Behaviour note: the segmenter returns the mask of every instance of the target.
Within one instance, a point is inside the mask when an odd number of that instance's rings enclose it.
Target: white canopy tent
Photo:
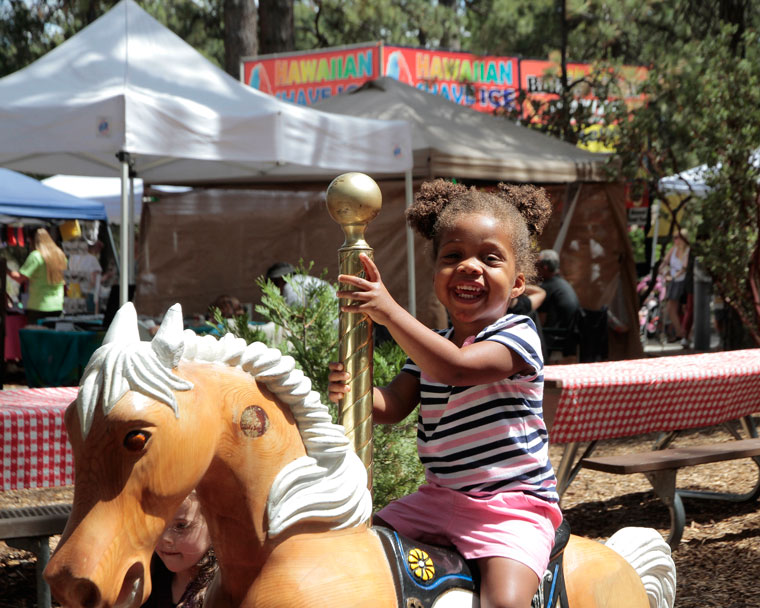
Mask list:
[[[667,194],[692,194],[703,198],[710,189],[707,182],[711,174],[720,169],[720,163],[714,168],[704,164],[689,169],[676,174],[664,177],[659,182],[659,186],[662,191]],[[760,169],[760,147],[751,154],[749,161],[755,168]]]
[[[102,203],[105,209],[109,223],[121,224],[121,180],[117,177],[95,177],[72,175],[55,175],[42,180],[43,184],[55,189],[78,197],[90,199]],[[139,178],[133,178],[133,201],[135,222],[139,223],[142,210],[143,180]],[[186,192],[192,188],[184,186],[163,186],[151,185],[153,189],[165,192]]]
[[[94,177],[74,175],[63,175],[59,174],[43,179],[42,183],[50,187],[69,194],[99,201],[104,205],[109,223],[121,224],[121,182],[119,177]],[[134,194],[132,203],[134,208],[135,221],[139,222],[142,210],[143,180],[136,177],[133,181],[133,188]]]
[[[328,180],[345,171],[361,171],[377,177],[405,172],[412,167],[411,139],[407,123],[333,115],[283,102],[247,86],[226,74],[137,6],[133,0],[123,0],[110,11],[36,62],[0,80],[0,166],[32,173],[121,177],[121,301],[126,302],[133,240],[134,213],[130,195],[130,178],[139,177],[148,183],[184,185],[257,181]]]

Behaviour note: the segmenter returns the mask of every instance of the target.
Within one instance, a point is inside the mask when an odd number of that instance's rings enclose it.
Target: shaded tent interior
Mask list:
[[[143,314],[160,315],[174,302],[180,301],[186,314],[203,314],[217,295],[230,294],[245,302],[258,302],[260,294],[254,282],[274,261],[314,260],[316,273],[327,267],[330,281],[338,275],[338,249],[344,240],[342,230],[328,215],[325,204],[326,185],[309,190],[197,189],[187,194],[161,194],[158,202],[145,204],[140,232],[142,239],[138,258],[137,307]],[[625,229],[625,210],[622,204],[623,188],[622,184],[583,184],[583,203],[578,205],[570,224],[562,259],[562,272],[575,286],[583,307],[595,309],[607,304],[631,329],[625,333],[610,332],[610,358],[627,358],[641,356],[636,324],[634,272],[630,245],[620,237]],[[404,227],[404,185],[402,181],[380,182],[384,208],[367,229],[367,237],[391,294],[403,304],[408,300],[406,273],[406,239]],[[445,315],[432,292],[432,259],[427,243],[415,235],[415,256],[418,318],[430,326],[445,325]],[[568,207],[569,194],[565,185],[545,186],[555,205],[555,213],[543,235],[541,247],[550,247],[560,228],[562,211]]]
[[[607,306],[629,331],[609,333],[610,358],[634,358],[642,355],[638,332],[635,264],[627,230],[624,184],[609,180],[604,169],[606,156],[589,153],[564,142],[489,115],[485,115],[387,78],[382,78],[320,104],[319,109],[365,117],[405,119],[412,124],[414,190],[430,177],[451,177],[486,188],[500,181],[543,185],[554,202],[554,213],[540,241],[541,248],[553,248],[559,241],[563,275],[572,283],[584,308],[594,310]],[[140,312],[158,316],[178,300],[186,312],[204,313],[215,297],[225,292],[247,302],[258,302],[260,295],[254,281],[275,261],[314,261],[316,273],[327,267],[330,281],[338,275],[338,249],[344,240],[341,229],[328,215],[324,201],[328,182],[309,181],[286,185],[277,190],[265,184],[199,188],[182,195],[156,193],[156,202],[144,205],[136,300]],[[404,211],[406,196],[402,174],[396,179],[378,180],[383,196],[383,209],[366,231],[388,289],[403,306],[408,302]],[[432,291],[432,259],[425,242],[415,235],[416,306],[418,318],[429,326],[441,326],[447,320]]]

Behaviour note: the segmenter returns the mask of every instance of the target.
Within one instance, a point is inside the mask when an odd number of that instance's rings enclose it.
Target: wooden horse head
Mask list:
[[[371,503],[364,466],[353,451],[341,427],[331,422],[328,410],[292,358],[257,342],[251,345],[229,335],[219,340],[183,330],[180,305],[170,308],[153,342],[139,342],[134,308],[129,303],[120,310],[105,339],[86,368],[77,400],[67,410],[66,423],[75,458],[75,490],[73,511],[63,536],[44,574],[56,598],[66,606],[137,608],[150,593],[149,563],[158,537],[186,495],[196,486],[225,582],[217,591],[235,605],[239,605],[275,547],[296,530],[320,532],[358,527],[370,517]]]

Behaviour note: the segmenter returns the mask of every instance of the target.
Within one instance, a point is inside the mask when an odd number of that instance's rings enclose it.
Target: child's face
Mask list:
[[[207,525],[200,509],[200,505],[197,499],[188,497],[184,501],[172,520],[166,528],[160,538],[156,548],[156,552],[169,570],[176,573],[186,570],[196,565],[209,548],[211,543]]]
[[[436,259],[434,286],[436,295],[447,310],[454,325],[461,324],[474,325],[467,330],[482,329],[506,314],[509,300],[524,292],[525,279],[521,272],[517,274],[510,231],[494,218],[487,215],[472,214],[462,216],[453,227],[442,234]]]

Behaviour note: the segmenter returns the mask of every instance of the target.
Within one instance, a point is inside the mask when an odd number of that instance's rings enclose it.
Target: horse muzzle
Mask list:
[[[65,608],[137,608],[143,603],[145,587],[145,570],[142,563],[138,561],[131,566],[124,577],[121,586],[115,599],[110,599],[98,583],[88,578],[76,576],[69,568],[56,569],[55,564],[51,561],[44,573],[45,578],[50,586],[53,597]]]

